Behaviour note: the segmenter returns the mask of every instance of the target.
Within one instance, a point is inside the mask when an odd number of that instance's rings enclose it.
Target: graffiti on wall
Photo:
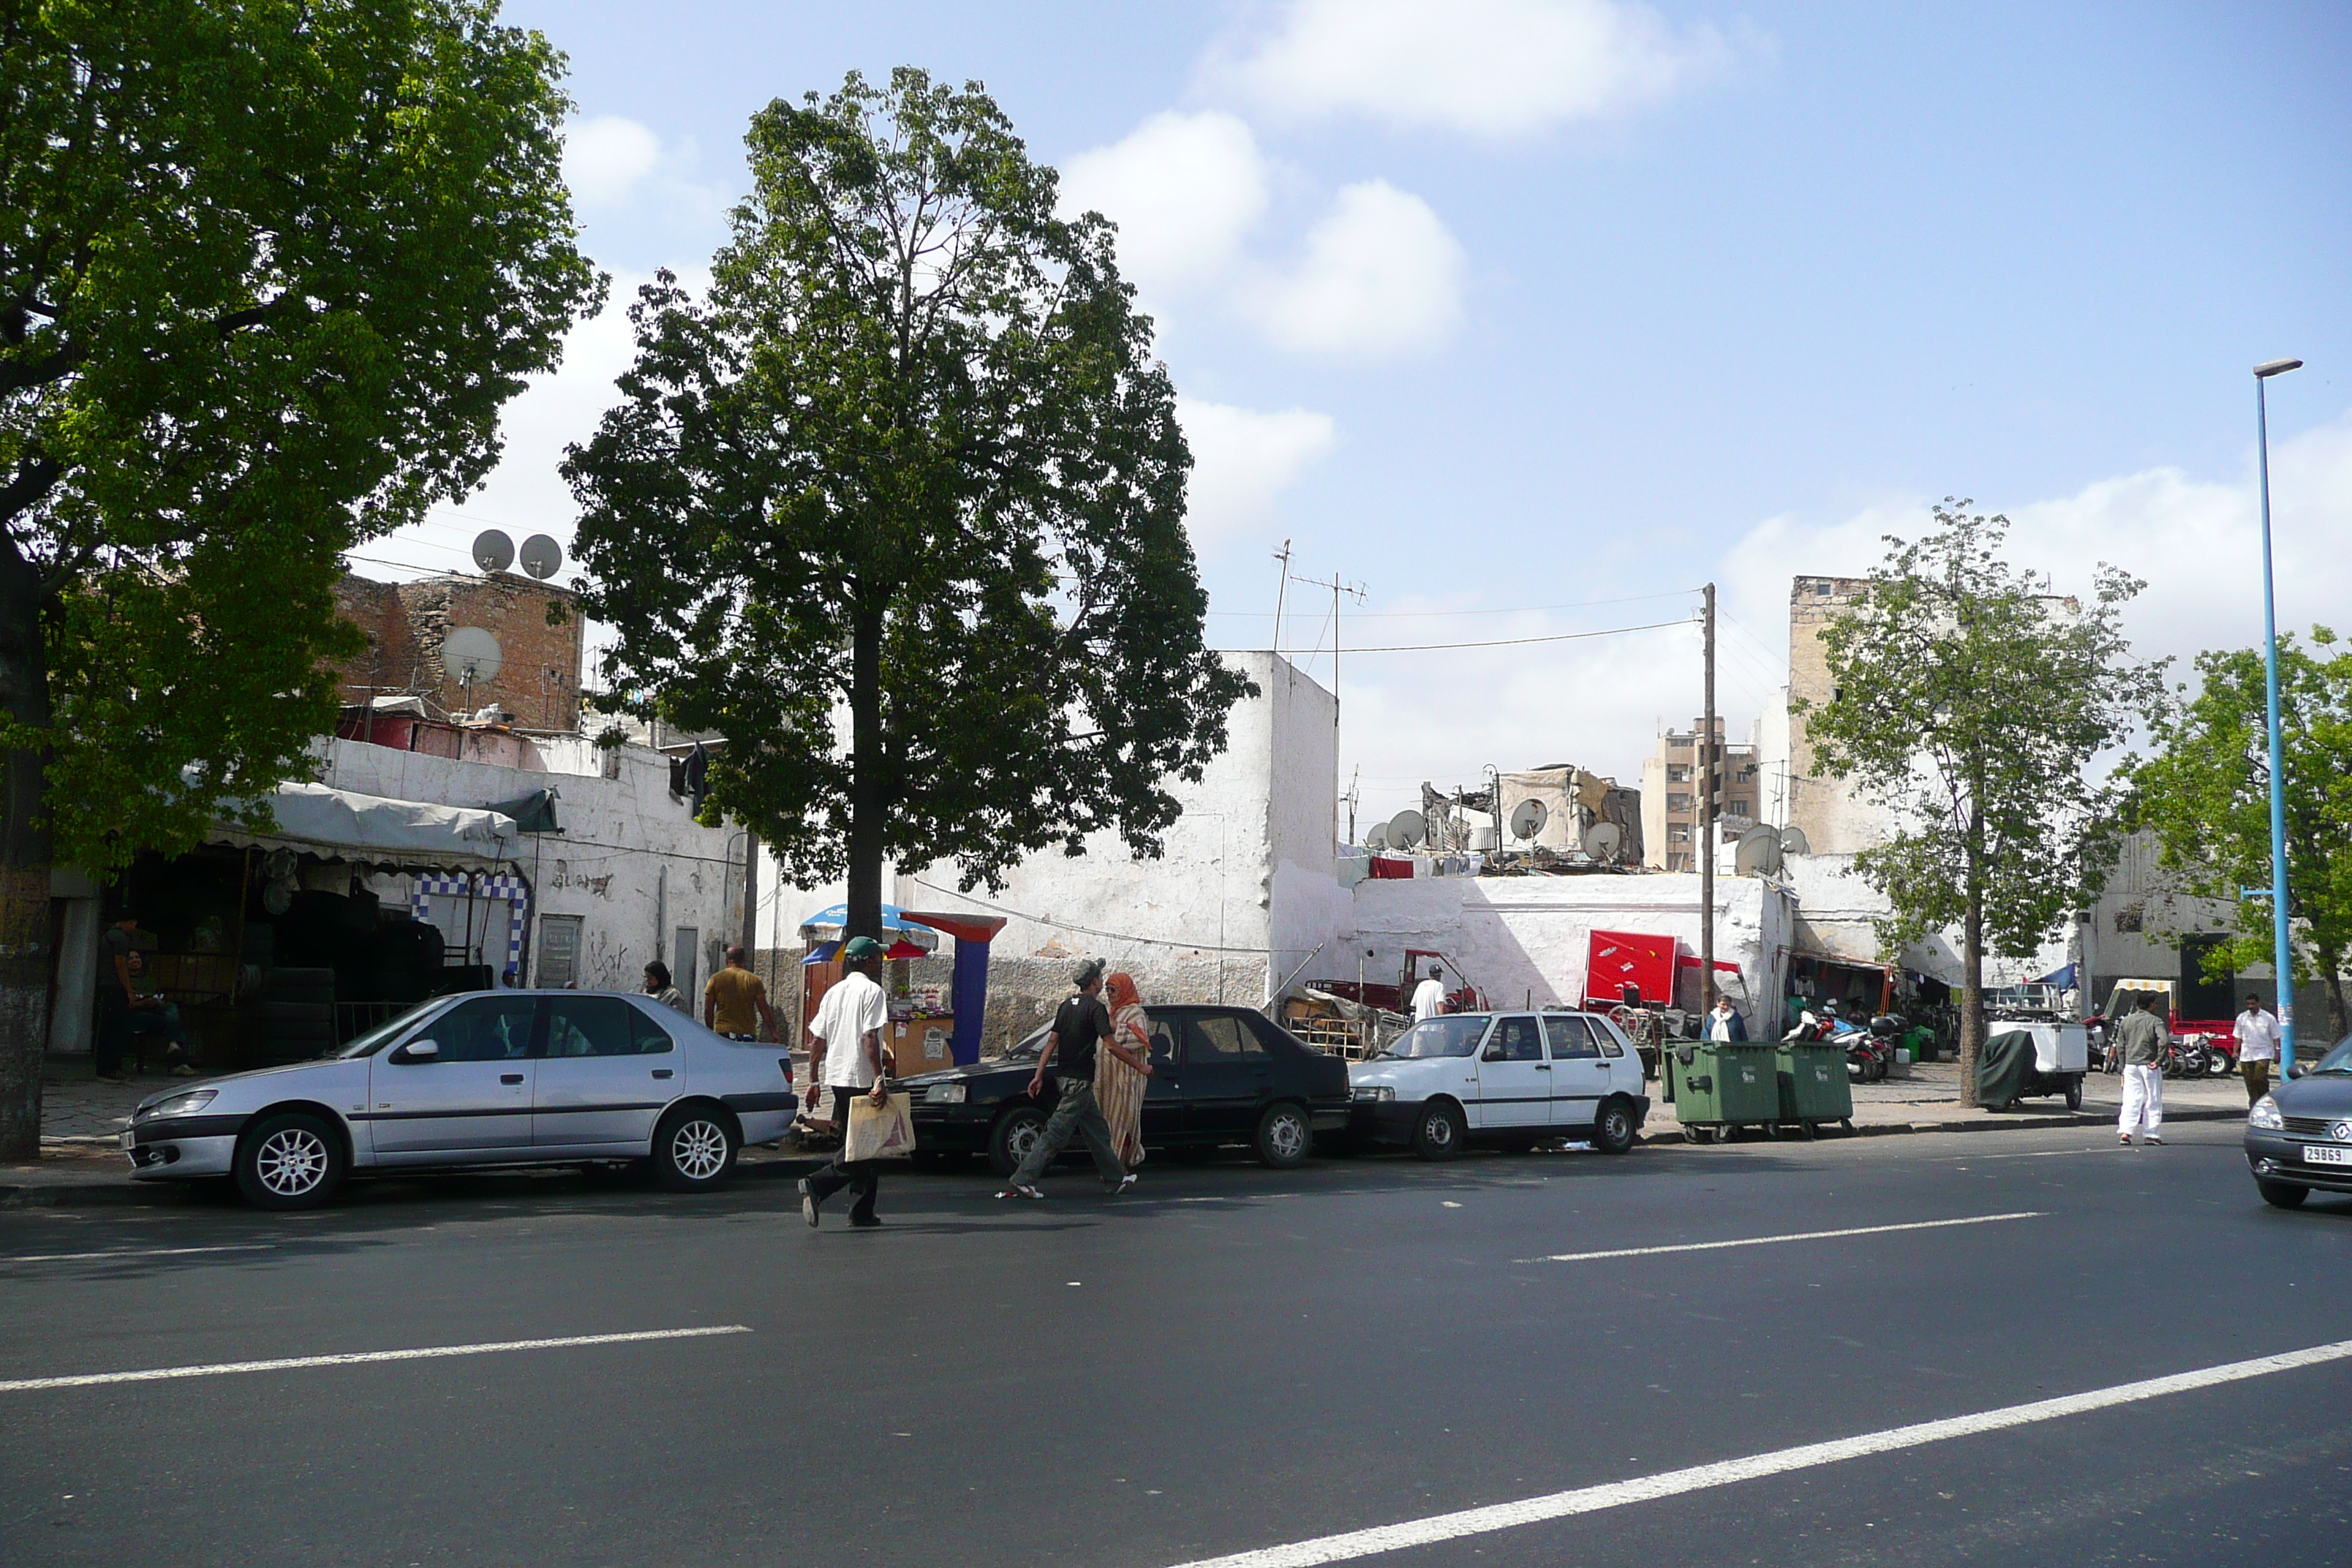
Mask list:
[[[591,932],[583,943],[579,967],[582,989],[601,990],[630,990],[637,977],[630,972],[629,952],[625,943],[616,943],[602,930]]]
[[[609,871],[596,877],[572,871],[567,860],[558,858],[546,884],[551,889],[582,889],[598,898],[609,900],[612,897],[611,887],[616,874]]]

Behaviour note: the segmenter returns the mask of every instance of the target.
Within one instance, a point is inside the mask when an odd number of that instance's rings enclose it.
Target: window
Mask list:
[[[674,1048],[672,1038],[663,1023],[659,1022],[647,1009],[632,1005],[627,1008],[631,1028],[636,1043],[636,1055],[666,1054]]]
[[[1536,1018],[1524,1016],[1509,1016],[1497,1021],[1481,1059],[1488,1061],[1532,1062],[1543,1060],[1542,1035]]]
[[[638,1037],[633,1023],[634,1009],[617,996],[580,995],[551,999],[549,1007],[549,1026],[544,1054],[550,1058],[628,1056],[639,1053]]]
[[[1262,1014],[1253,1012],[1243,1016],[1243,1020],[1256,1036],[1262,1049],[1268,1054],[1277,1053],[1283,1044],[1299,1044],[1277,1025]]]
[[[1691,826],[1687,824],[1675,823],[1667,825],[1667,841],[1672,844],[1685,844],[1691,842],[1692,833]]]
[[[1231,1062],[1267,1055],[1265,1049],[1242,1018],[1230,1015],[1211,1015],[1192,1019],[1193,1038],[1190,1057],[1195,1062]]]
[[[1171,1064],[1176,1060],[1181,1025],[1175,1019],[1152,1017],[1147,1009],[1146,1017],[1150,1039],[1149,1057],[1156,1064]]]
[[[1669,764],[1665,770],[1666,781],[1670,783],[1687,783],[1692,780],[1694,769],[1691,764]]]
[[[541,916],[537,966],[534,984],[541,987],[560,989],[572,987],[576,979],[582,924],[582,916]]]
[[[1587,1020],[1593,1031],[1602,1055],[1611,1058],[1622,1058],[1631,1043],[1612,1021],[1603,1017],[1592,1016]]]
[[[1696,797],[1692,793],[1670,792],[1666,800],[1667,809],[1671,812],[1687,812],[1693,809]]]
[[[1380,1055],[1395,1059],[1422,1059],[1471,1056],[1486,1028],[1487,1019],[1474,1016],[1447,1016],[1422,1021],[1391,1042]]]
[[[1553,1059],[1591,1058],[1598,1056],[1599,1050],[1588,1024],[1583,1017],[1563,1015],[1549,1015],[1542,1020]]]
[[[529,1056],[536,999],[528,997],[487,997],[461,1004],[437,1020],[427,1032],[439,1047],[435,1060],[472,1062],[518,1060]]]

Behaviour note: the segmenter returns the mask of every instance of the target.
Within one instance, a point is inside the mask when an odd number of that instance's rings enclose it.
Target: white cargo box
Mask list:
[[[2035,1045],[2037,1071],[2045,1076],[2086,1071],[2088,1060],[2086,1029],[2082,1024],[2042,1022],[2005,1022],[1988,1023],[1988,1036],[2015,1030],[2031,1034]]]

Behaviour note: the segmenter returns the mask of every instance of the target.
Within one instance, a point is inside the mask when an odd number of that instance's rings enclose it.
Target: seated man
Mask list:
[[[161,1036],[165,1042],[164,1059],[173,1076],[195,1076],[186,1046],[186,1037],[178,1007],[162,995],[146,971],[144,954],[134,947],[122,953],[128,1003],[117,1021],[125,1045],[150,1036]]]

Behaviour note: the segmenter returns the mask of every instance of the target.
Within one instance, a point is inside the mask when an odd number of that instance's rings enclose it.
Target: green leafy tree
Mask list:
[[[2008,520],[1969,512],[1972,502],[1949,498],[1934,510],[1936,530],[1916,542],[1895,539],[1851,612],[1828,622],[1821,636],[1834,699],[1808,710],[1805,726],[1818,772],[1853,782],[1892,813],[1898,826],[1886,840],[1856,855],[1856,871],[1894,905],[1877,932],[1887,955],[1935,931],[1959,927],[1964,967],[1960,1046],[1961,1103],[1976,1104],[1975,1069],[1984,1037],[1982,975],[1988,944],[2007,956],[2028,957],[2095,893],[2112,855],[2112,788],[2091,782],[2092,760],[2124,739],[2162,682],[2163,665],[2132,661],[2120,626],[2124,607],[2143,584],[2113,567],[2101,566],[2088,604],[2051,595],[2038,578],[2001,559]]]
[[[2274,960],[2273,915],[2267,899],[2237,900],[2241,889],[2271,885],[2266,682],[2259,648],[2204,652],[2195,660],[2199,680],[2193,697],[2186,685],[2154,708],[2148,722],[2153,756],[2129,765],[2129,821],[2158,835],[2164,864],[2179,874],[2185,892],[2237,903],[2239,930],[2204,955],[2206,973],[2212,978]],[[2292,951],[2296,977],[2325,979],[2329,994],[2333,1040],[2348,1027],[2342,972],[2352,936],[2352,657],[2326,627],[2314,627],[2307,650],[2289,636],[2280,638],[2279,659]]]
[[[1164,781],[1194,777],[1224,743],[1227,710],[1250,687],[1204,647],[1205,600],[1182,525],[1188,456],[1169,380],[1114,264],[1111,226],[1098,216],[1057,219],[1055,172],[1032,163],[1003,114],[976,84],[954,91],[905,68],[880,89],[854,75],[830,98],[774,102],[754,117],[748,137],[753,183],[700,302],[666,275],[632,306],[638,355],[601,428],[564,466],[583,510],[575,550],[592,580],[583,606],[617,634],[600,672],[642,712],[730,737],[712,767],[709,810],[744,819],[803,884],[847,876],[851,932],[878,931],[883,862],[954,859],[968,888],[1055,841],[1076,855],[1088,834],[1115,826],[1138,855],[1154,854],[1179,809]]]
[[[307,767],[307,743],[331,726],[334,686],[322,664],[357,638],[332,616],[340,551],[473,489],[495,458],[497,412],[528,375],[555,363],[561,331],[603,287],[577,250],[560,170],[560,59],[537,35],[497,26],[494,5],[468,0],[0,0],[0,716],[5,726],[5,823],[0,837],[0,1152],[21,1157],[36,1148],[47,966],[47,879],[53,858],[104,874],[143,848],[184,849],[216,817],[267,820],[257,798]]]

